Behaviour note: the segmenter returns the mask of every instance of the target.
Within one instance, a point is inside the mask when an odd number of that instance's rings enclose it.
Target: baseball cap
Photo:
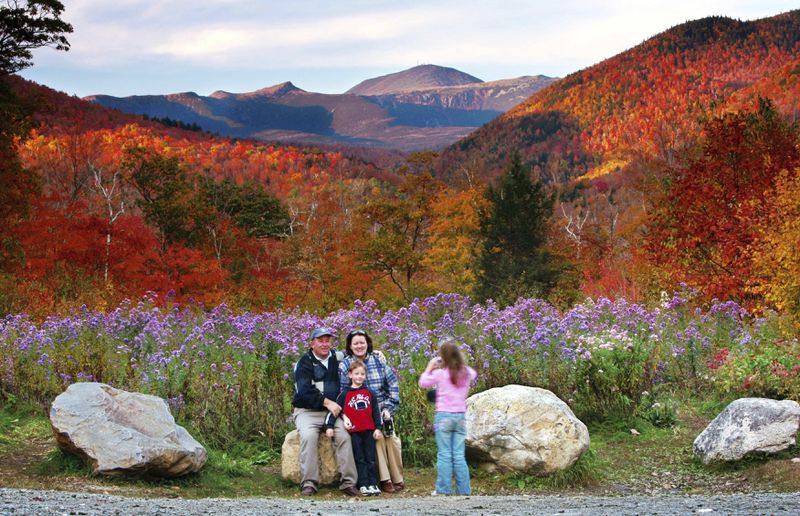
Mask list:
[[[324,327],[320,327],[313,330],[310,335],[309,340],[312,340],[319,337],[327,335],[332,336],[334,336],[334,333],[329,329]]]

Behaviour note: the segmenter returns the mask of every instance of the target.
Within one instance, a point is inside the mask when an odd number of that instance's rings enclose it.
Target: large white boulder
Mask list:
[[[590,441],[588,430],[565,403],[548,390],[518,385],[510,385],[491,389],[471,396],[467,401],[467,428],[466,447],[468,456],[491,469],[496,468],[544,476],[568,468],[576,462],[589,447]]]
[[[762,398],[742,398],[731,403],[720,413],[694,441],[693,448],[694,455],[705,464],[722,461],[736,461],[752,453],[775,453],[795,445],[797,432],[800,427],[800,404],[791,400],[780,401]]]
[[[50,412],[50,420],[57,443],[62,449],[80,456],[88,461],[94,473],[103,475],[134,474],[165,477],[175,477],[199,471],[207,461],[207,451],[184,428],[176,424],[167,404],[163,399],[155,396],[123,391],[101,383],[87,382],[72,384],[53,401]]]

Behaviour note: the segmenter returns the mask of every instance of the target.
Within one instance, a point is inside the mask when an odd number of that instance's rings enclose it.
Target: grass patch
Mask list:
[[[510,486],[522,492],[531,490],[536,491],[546,491],[568,489],[580,489],[596,483],[599,467],[596,451],[590,448],[580,459],[568,469],[543,477],[528,475],[511,475],[505,480]]]
[[[12,452],[20,444],[35,438],[43,438],[51,435],[52,431],[48,419],[42,415],[40,408],[32,404],[18,402],[12,395],[6,395],[5,399],[0,406],[0,454]]]
[[[40,476],[80,476],[89,477],[91,474],[91,468],[80,458],[72,454],[66,452],[56,447],[49,452],[44,460],[38,463],[33,466],[33,472]]]

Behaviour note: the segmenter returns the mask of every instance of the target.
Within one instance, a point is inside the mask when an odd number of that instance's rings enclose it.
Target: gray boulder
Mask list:
[[[50,420],[57,443],[64,450],[77,455],[88,461],[94,473],[105,475],[134,474],[164,477],[175,477],[199,471],[207,460],[207,451],[183,427],[176,425],[166,402],[159,397],[123,391],[101,383],[88,382],[72,384],[54,400],[50,412]]]
[[[731,403],[720,413],[694,441],[692,453],[705,464],[721,461],[736,461],[752,453],[775,453],[793,446],[796,441],[796,435],[800,426],[800,404],[791,400],[780,401],[761,398],[742,398]]]
[[[466,419],[467,423],[466,452],[469,458],[482,464],[483,468],[507,470],[544,476],[570,467],[587,451],[590,443],[588,430],[565,403],[548,390],[518,385],[509,385],[501,388],[494,388],[471,396],[467,401]]]

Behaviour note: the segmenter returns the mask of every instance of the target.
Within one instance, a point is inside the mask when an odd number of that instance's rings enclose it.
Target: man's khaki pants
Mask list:
[[[378,467],[379,480],[382,482],[388,480],[395,484],[403,482],[403,470],[401,448],[401,442],[397,435],[392,435],[376,441],[376,452]]]
[[[293,413],[295,424],[300,436],[299,458],[300,462],[301,489],[310,485],[316,490],[319,486],[319,469],[318,440],[322,431],[327,410],[315,410],[299,408],[295,408]],[[334,447],[337,467],[341,477],[340,489],[356,486],[357,472],[353,455],[350,437],[341,418],[337,418],[334,427]]]

